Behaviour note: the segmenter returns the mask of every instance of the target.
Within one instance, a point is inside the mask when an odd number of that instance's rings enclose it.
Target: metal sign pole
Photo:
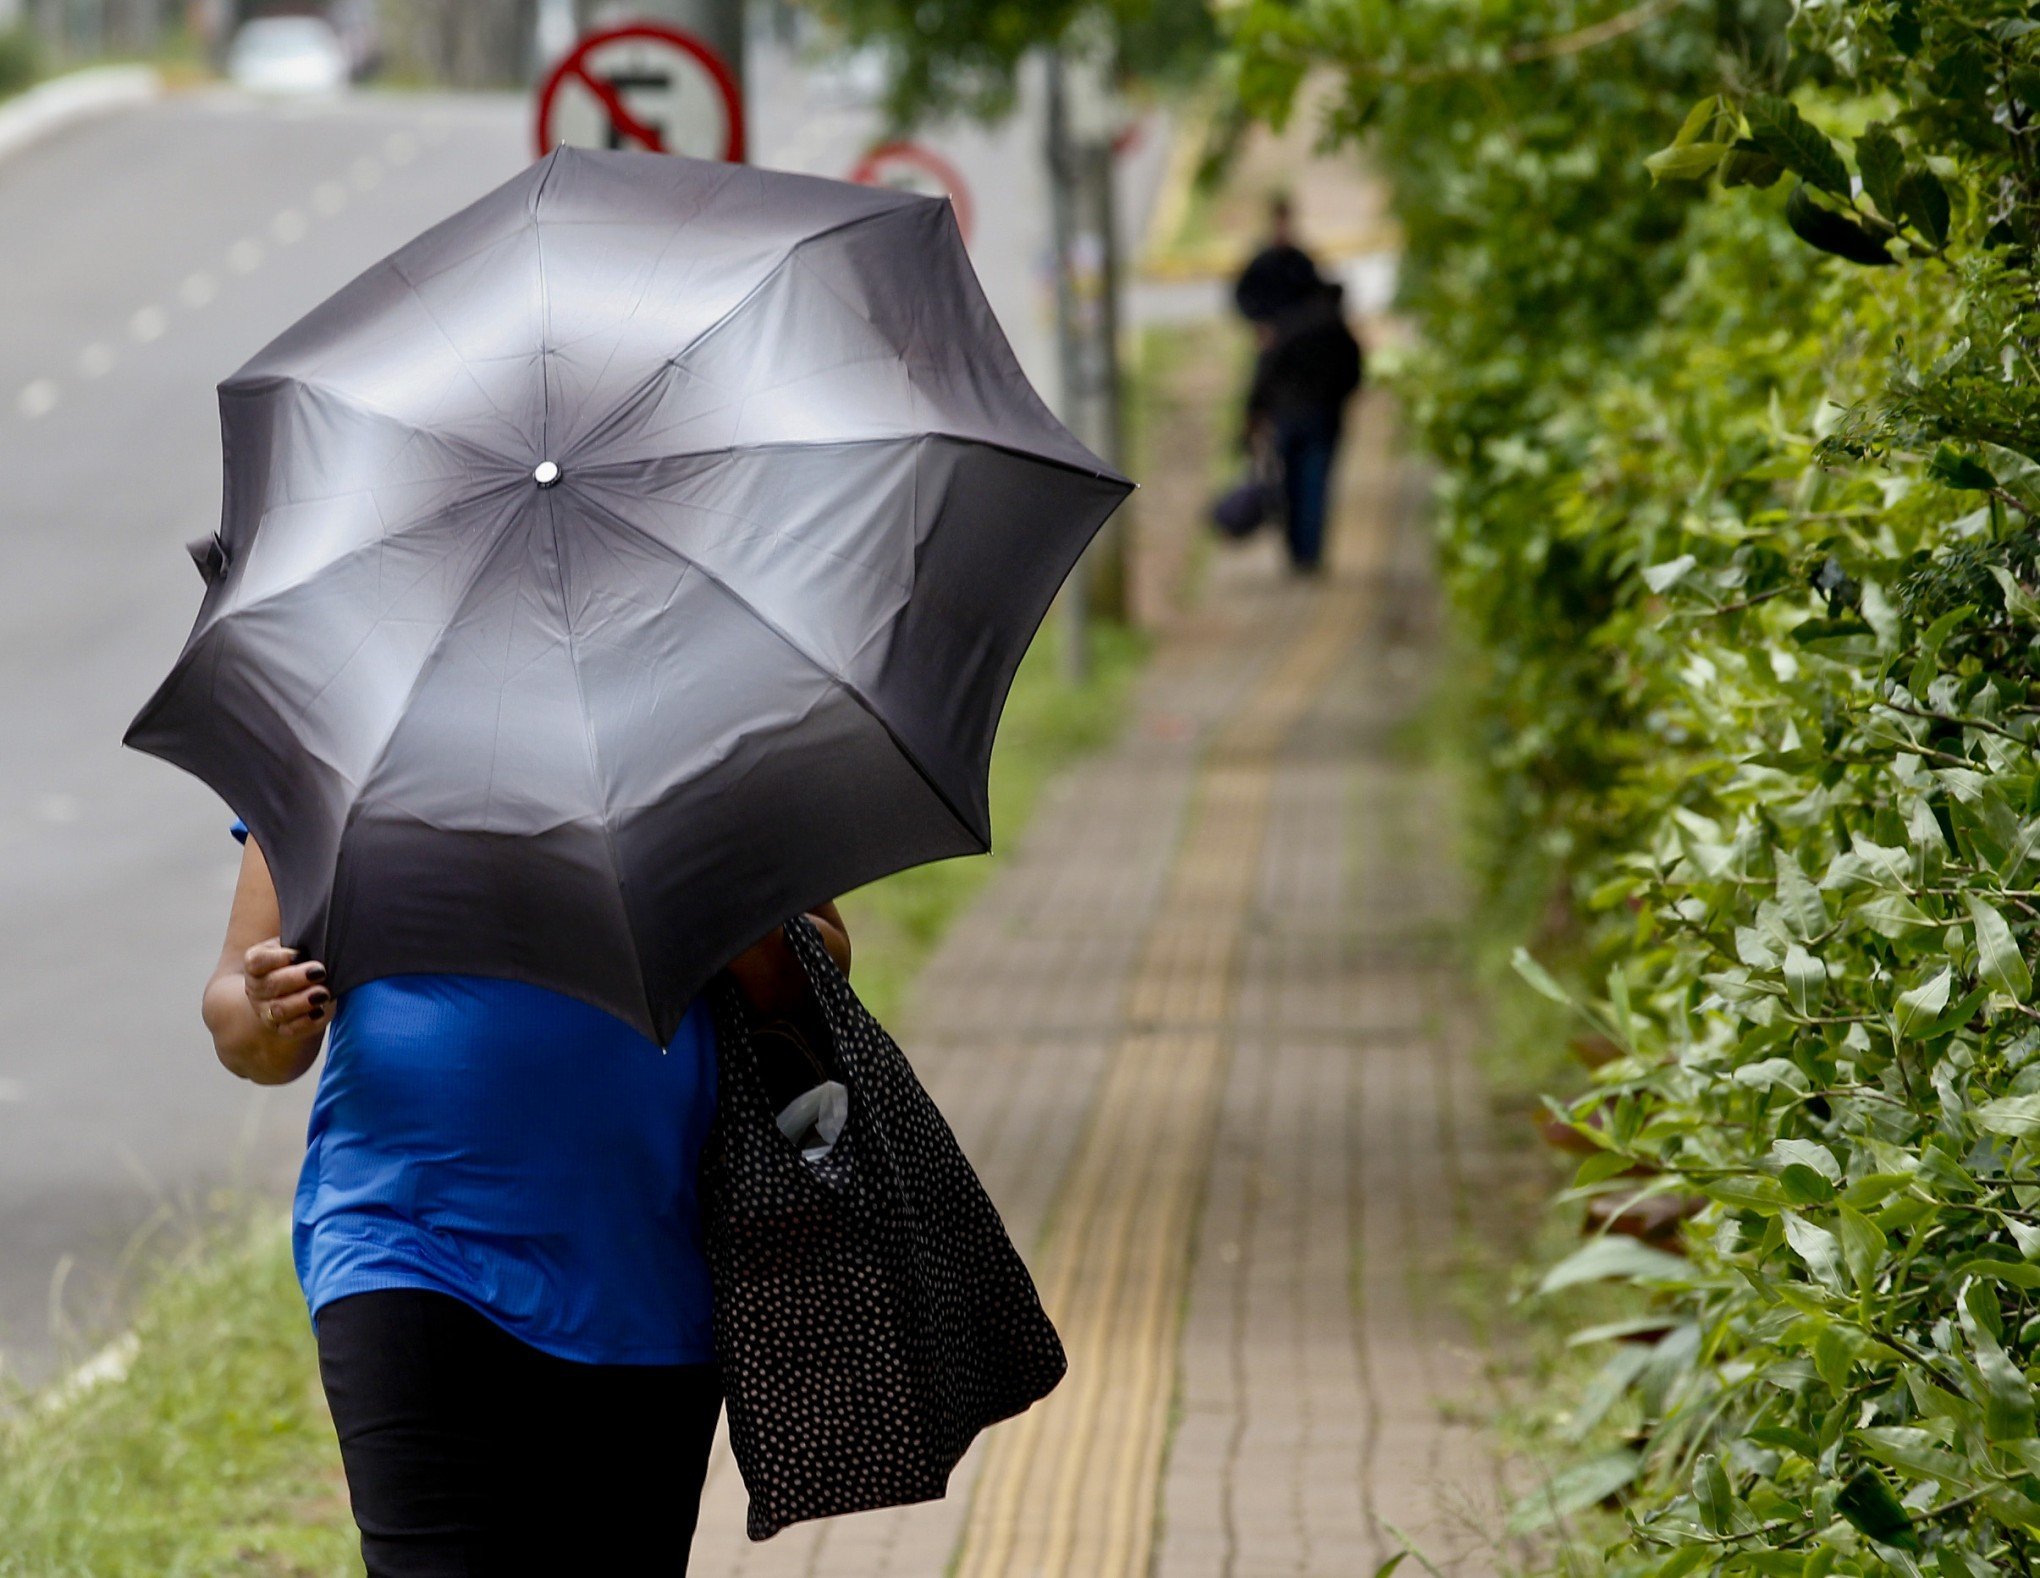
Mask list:
[[[1073,272],[1078,224],[1076,194],[1076,152],[1072,143],[1065,69],[1060,53],[1050,50],[1046,62],[1047,130],[1046,154],[1050,197],[1054,295],[1061,415],[1080,439],[1086,438],[1088,394]],[[1072,570],[1061,593],[1063,620],[1063,671],[1070,684],[1082,684],[1090,675],[1090,553],[1084,553]]]
[[[633,14],[644,19],[669,22],[697,35],[720,55],[741,89],[747,86],[745,72],[745,0],[643,0],[629,7]],[[742,94],[746,121],[750,120],[749,93]]]

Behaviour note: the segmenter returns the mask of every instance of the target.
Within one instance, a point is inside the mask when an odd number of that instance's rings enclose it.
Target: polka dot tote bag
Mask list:
[[[1026,1408],[1055,1387],[1067,1367],[1061,1343],[993,1205],[900,1049],[858,1001],[809,921],[789,921],[786,936],[809,979],[831,1042],[822,1057],[849,1094],[848,1114],[833,1145],[813,1159],[780,1130],[753,1045],[749,1010],[727,974],[713,985],[718,1049],[718,1109],[704,1161],[701,1198],[714,1298],[714,1335],[726,1393],[731,1445],[749,1495],[748,1535],[761,1541],[794,1522],[941,1497],[954,1466],[979,1430]]]

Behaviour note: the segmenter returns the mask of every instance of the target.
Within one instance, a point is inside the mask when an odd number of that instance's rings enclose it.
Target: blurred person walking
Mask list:
[[[1315,260],[1294,240],[1292,207],[1286,196],[1270,202],[1270,238],[1244,269],[1235,285],[1234,304],[1255,330],[1258,352],[1246,403],[1245,438],[1249,449],[1266,448],[1280,464],[1285,505],[1285,531],[1291,565],[1298,574],[1315,574],[1322,568],[1333,466],[1343,434],[1345,406],[1364,381],[1364,354],[1344,318],[1343,286],[1324,278]]]

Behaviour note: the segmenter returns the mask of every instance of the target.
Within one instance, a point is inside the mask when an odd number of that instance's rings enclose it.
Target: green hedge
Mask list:
[[[1330,64],[1348,85],[1335,132],[1364,139],[1393,180],[1410,247],[1407,305],[1426,338],[1407,389],[1443,476],[1440,521],[1448,586],[1480,659],[1497,863],[1531,848],[1563,877],[1522,974],[1591,1023],[1615,1055],[1558,1108],[1591,1147],[1570,1198],[1672,1196],[1692,1212],[1667,1248],[1607,1235],[1544,1271],[1543,1288],[1629,1282],[1635,1319],[1581,1339],[1607,1355],[1594,1385],[1552,1401],[1584,1455],[1547,1487],[1549,1515],[1612,1498],[1629,1526],[1591,1559],[1608,1574],[2029,1572],[2040,1549],[2040,1461],[2032,1373],[2040,1354],[2040,1021],[2029,963],[2040,912],[2040,656],[2040,307],[2034,257],[2040,194],[2040,26],[2023,9],[1974,0],[1595,7],[1543,0],[1361,6],[1349,0],[1252,0],[1230,12],[1236,79],[1251,104],[1280,116],[1304,73]]]

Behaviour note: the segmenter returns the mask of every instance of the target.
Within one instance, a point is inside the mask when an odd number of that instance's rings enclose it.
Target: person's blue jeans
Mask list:
[[[1333,464],[1341,435],[1341,409],[1332,407],[1288,417],[1277,426],[1276,442],[1282,464],[1287,513],[1287,544],[1292,565],[1303,572],[1318,569],[1322,562]]]

